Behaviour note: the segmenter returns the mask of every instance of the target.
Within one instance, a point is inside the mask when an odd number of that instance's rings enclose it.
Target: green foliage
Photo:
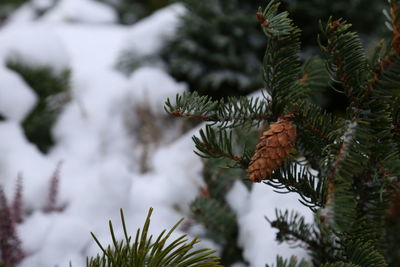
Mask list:
[[[192,91],[196,90],[202,95],[207,95],[215,98],[237,95],[242,95],[262,87],[260,60],[266,42],[258,30],[254,12],[262,2],[258,0],[243,1],[237,0],[206,0],[202,1],[190,0],[182,0],[188,11],[181,19],[176,36],[166,43],[163,54],[169,72],[177,79],[188,83]]]
[[[194,220],[204,225],[207,231],[207,237],[214,241],[222,247],[221,256],[221,261],[226,267],[238,261],[242,261],[242,249],[239,248],[237,244],[238,232],[238,227],[236,217],[227,205],[219,202],[215,199],[206,196],[198,198],[191,203],[191,208]]]
[[[171,242],[168,240],[175,229],[179,226],[183,219],[176,223],[168,232],[165,230],[154,240],[152,235],[148,236],[150,224],[150,219],[153,209],[150,208],[142,230],[138,228],[134,241],[128,233],[125,223],[124,215],[121,209],[121,218],[124,235],[124,240],[117,241],[111,221],[109,223],[110,231],[112,239],[112,244],[104,248],[93,233],[91,234],[102,251],[101,255],[87,259],[87,266],[94,267],[123,267],[127,266],[142,267],[148,266],[155,267],[177,266],[186,267],[203,267],[220,266],[218,257],[211,255],[216,252],[209,249],[194,249],[194,245],[200,241],[196,238],[189,242],[185,234]]]
[[[228,158],[236,164],[231,166],[247,166],[250,161],[251,155],[248,150],[244,149],[240,156],[236,156],[234,150],[236,147],[232,142],[232,131],[227,132],[227,131],[215,129],[210,126],[206,126],[206,131],[200,130],[200,138],[194,136],[193,140],[199,152],[194,152],[201,157],[206,158]]]
[[[385,243],[387,248],[386,251],[385,257],[387,260],[389,266],[396,266],[400,261],[400,246],[397,244],[400,244],[400,236],[396,234],[389,234],[392,233],[399,233],[400,229],[400,220],[392,220],[388,221],[388,226],[386,230],[388,234],[386,236],[386,240],[383,242]]]
[[[300,202],[304,205],[314,210],[319,207],[323,207],[326,196],[326,183],[322,176],[317,175],[306,166],[301,164],[305,162],[291,162],[287,161],[282,164],[281,168],[276,171],[265,183],[277,189],[276,192],[282,193],[295,192],[301,197]]]
[[[301,68],[299,55],[300,45],[300,31],[292,22],[288,17],[288,12],[283,12],[278,14],[279,3],[271,1],[262,13],[263,17],[269,23],[268,27],[263,27],[264,32],[268,38],[266,52],[264,58],[264,66],[269,66],[263,69],[263,74],[266,85],[266,89],[272,100],[269,106],[274,115],[282,114],[285,107],[292,98],[297,98],[302,96],[304,92],[298,82]]]
[[[228,98],[225,100],[213,100],[207,96],[201,96],[196,92],[191,93],[185,93],[181,96],[177,94],[174,105],[169,99],[167,100],[165,110],[169,113],[176,116],[201,119],[205,121],[210,121],[224,128],[234,128],[245,125],[255,126],[259,125],[260,121],[269,119],[270,114],[266,114],[267,110],[267,103],[259,98],[258,97],[250,98],[246,97],[234,98]]]
[[[54,142],[51,132],[53,126],[62,108],[69,99],[70,81],[70,71],[66,69],[59,73],[55,72],[52,68],[48,67],[32,66],[24,63],[20,60],[9,60],[7,63],[7,67],[17,72],[34,91],[38,97],[38,102],[27,118],[23,122],[23,127],[28,140],[37,145],[42,152],[47,152],[52,146]]]
[[[2,0],[0,3],[0,24],[7,19],[8,16],[17,8],[24,3],[28,1],[26,0]]]
[[[325,29],[321,29],[323,36],[327,43],[325,46],[321,45],[321,47],[327,54],[331,76],[332,80],[337,81],[344,87],[344,93],[348,98],[352,98],[354,94],[360,93],[370,75],[370,73],[367,59],[359,37],[355,32],[348,31],[351,26],[352,25],[341,19],[337,20],[333,20],[330,18],[327,23]]]
[[[358,240],[352,241],[352,240],[345,243],[345,252],[348,261],[359,266],[368,267],[383,267],[387,265],[383,256],[379,252],[375,250],[374,246],[371,242]]]
[[[360,265],[356,265],[351,263],[340,262],[336,262],[334,263],[328,263],[321,266],[324,267],[361,267]]]
[[[310,252],[314,266],[319,266],[325,262],[334,261],[338,254],[338,250],[336,246],[334,237],[327,227],[319,222],[317,218],[315,224],[310,224],[305,222],[304,217],[294,211],[290,212],[286,210],[285,213],[276,209],[276,218],[273,220],[266,218],[272,227],[277,229],[276,240],[279,242],[287,242],[294,246],[300,246],[310,251]]]
[[[247,147],[244,142],[234,140],[236,130],[252,133],[273,123],[282,115],[297,127],[295,150],[270,177],[265,177],[265,184],[272,186],[280,193],[294,192],[298,194],[301,202],[315,212],[314,224],[307,224],[299,214],[279,211],[275,220],[269,220],[272,226],[278,229],[278,240],[303,246],[310,252],[314,266],[387,266],[387,262],[396,265],[395,257],[390,252],[399,252],[399,233],[396,229],[399,218],[387,220],[390,203],[399,192],[400,174],[400,113],[399,109],[400,97],[399,68],[400,42],[400,1],[390,0],[387,25],[393,35],[381,43],[370,57],[366,55],[358,34],[350,30],[352,26],[343,19],[328,19],[326,24],[321,24],[319,41],[324,58],[313,57],[303,63],[300,59],[300,31],[289,17],[287,12],[278,12],[279,3],[271,0],[266,8],[258,12],[257,16],[267,40],[263,66],[263,73],[267,93],[256,100],[230,98],[225,101],[215,101],[210,98],[196,94],[185,94],[176,97],[176,103],[166,102],[166,110],[171,114],[188,118],[193,117],[202,119],[208,123],[198,137],[193,137],[199,156],[207,158],[224,158],[234,163],[229,166],[247,169],[256,146]],[[323,91],[323,87],[332,87],[345,97],[348,104],[344,114],[333,114],[310,102],[314,94]],[[281,261],[280,265],[290,264]],[[215,205],[214,210],[221,209]]]
[[[132,24],[138,20],[148,15],[154,11],[168,4],[169,1],[157,0],[97,0],[105,3],[109,5],[115,9],[118,15],[119,23],[124,24]]]
[[[193,201],[190,206],[192,213],[192,219],[198,223],[202,224],[206,230],[205,236],[221,246],[221,263],[225,266],[229,266],[236,262],[244,262],[242,250],[238,245],[238,225],[236,216],[229,206],[226,200],[226,194],[231,188],[233,184],[236,180],[240,179],[243,174],[242,169],[225,168],[226,160],[206,160],[203,173],[203,177],[207,187],[202,189],[202,194]]]
[[[333,14],[337,17],[341,17],[352,22],[354,30],[365,36],[377,35],[382,28],[383,19],[381,15],[382,13],[382,9],[385,8],[385,1],[353,0],[319,1],[320,0],[283,0],[284,8],[288,10],[296,24],[302,29],[302,43],[309,48],[317,49],[316,37],[319,33],[315,26],[321,20],[326,21],[327,18]]]
[[[311,265],[309,263],[302,259],[299,263],[298,259],[294,256],[293,256],[288,260],[289,259],[284,259],[280,256],[277,256],[276,263],[276,267],[311,267]],[[271,266],[267,264],[266,267],[274,267],[274,265]]]

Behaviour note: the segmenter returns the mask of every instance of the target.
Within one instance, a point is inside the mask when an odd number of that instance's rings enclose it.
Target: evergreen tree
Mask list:
[[[289,241],[303,245],[309,252],[312,258],[310,263],[302,261],[277,259],[277,266],[397,266],[397,258],[400,253],[399,232],[400,217],[396,211],[399,202],[400,182],[400,90],[400,16],[399,1],[389,0],[389,10],[385,12],[391,33],[390,37],[381,41],[372,54],[368,57],[357,34],[351,31],[351,25],[343,19],[330,19],[321,25],[319,43],[325,59],[311,58],[303,63],[300,59],[300,30],[288,16],[288,12],[278,12],[279,3],[272,0],[264,10],[260,10],[257,15],[263,31],[267,38],[267,45],[263,63],[263,74],[266,90],[261,98],[228,98],[224,100],[215,100],[207,96],[201,96],[196,92],[178,95],[173,103],[168,99],[166,106],[167,111],[176,116],[202,119],[208,123],[205,129],[200,131],[200,137],[193,137],[199,155],[208,158],[225,158],[231,162],[230,166],[246,169],[248,178],[255,182],[261,181],[279,191],[294,192],[300,196],[301,202],[315,213],[315,224],[307,224],[302,216],[293,211],[277,211],[274,219],[268,219],[272,227],[278,228],[277,241]],[[329,113],[310,101],[314,94],[326,86],[335,86],[346,97],[348,107],[343,115]],[[244,143],[239,151],[232,140],[236,129],[247,131],[254,130],[261,125],[269,125],[268,130],[264,131],[256,147],[248,147]],[[321,69],[321,64],[327,66],[327,70]]]
[[[202,1],[184,0],[183,2],[188,11],[182,18],[176,35],[172,40],[167,42],[163,54],[169,72],[176,78],[187,82],[192,90],[198,91],[201,95],[207,95],[217,98],[233,95],[242,95],[260,88],[262,84],[258,60],[262,58],[266,41],[255,26],[257,22],[252,13],[264,2],[259,0],[243,1],[210,0]],[[317,45],[316,38],[318,32],[315,26],[321,18],[327,18],[331,13],[346,18],[355,20],[355,29],[366,35],[374,34],[380,24],[378,20],[383,5],[380,1],[357,0],[320,1],[316,0],[294,1],[287,0],[283,3],[291,12],[295,22],[303,28],[302,40],[307,49],[314,51]]]
[[[155,10],[160,8],[168,4],[168,1],[158,0],[97,0],[108,4],[113,7],[116,11],[118,15],[119,23],[124,24],[132,24],[138,20],[150,14]]]
[[[244,1],[236,0],[207,0],[203,1],[185,0],[183,2],[188,11],[182,18],[175,38],[166,43],[163,55],[170,73],[177,79],[186,81],[192,90],[218,98],[230,95],[242,95],[258,89],[262,86],[260,61],[265,45],[265,41],[257,27],[256,21],[253,14],[260,4],[259,0]]]

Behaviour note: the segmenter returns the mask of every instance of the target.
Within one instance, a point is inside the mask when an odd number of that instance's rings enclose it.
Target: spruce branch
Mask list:
[[[307,90],[307,95],[311,95],[314,93],[319,92],[326,88],[331,82],[329,74],[326,68],[325,63],[320,57],[314,56],[306,60],[302,66],[302,74],[300,79],[298,80],[299,84]]]
[[[349,240],[345,241],[344,248],[345,257],[349,263],[355,264],[359,266],[368,267],[386,267],[387,265],[383,256],[376,250],[371,242],[360,240]]]
[[[321,266],[322,267],[359,267],[361,266],[356,264],[350,263],[348,263],[341,261],[340,262],[328,263]]]
[[[276,236],[276,239],[280,242],[288,242],[292,245],[296,245],[296,244],[300,246],[305,244],[309,246],[319,246],[315,240],[316,231],[313,227],[305,222],[304,217],[299,214],[295,212],[290,212],[287,210],[283,212],[279,210],[275,210],[276,218],[272,221],[266,217],[265,219],[270,223],[272,227],[278,229],[279,231]]]
[[[288,17],[289,13],[286,11],[278,13],[278,9],[281,3],[271,0],[263,11],[260,8],[256,15],[259,21],[263,28],[264,33],[270,38],[274,37],[278,37],[284,35],[288,35],[291,33],[293,25],[292,25],[291,21]]]
[[[400,82],[398,78],[400,74],[400,53],[395,55],[390,56],[390,62],[383,62],[380,64],[385,64],[385,66],[381,66],[381,68],[375,72],[375,75],[370,83],[372,86],[375,82],[379,93],[383,96],[392,96],[392,99],[385,97],[390,101],[395,100],[400,94]]]
[[[172,104],[170,99],[166,99],[165,108],[166,112],[175,116],[189,118],[197,118],[207,122],[211,122],[221,128],[233,128],[246,125],[247,126],[258,126],[263,121],[268,120],[272,117],[268,113],[268,104],[266,100],[258,98],[254,98],[242,97],[238,99],[230,97],[225,100],[213,100],[209,97],[205,96],[200,96],[196,91],[191,93],[185,93],[181,95],[177,95],[174,104]]]
[[[251,157],[251,153],[245,149],[241,156],[236,155],[234,152],[235,148],[233,144],[233,132],[221,129],[215,128],[207,124],[205,130],[201,129],[199,133],[200,137],[193,136],[192,138],[198,151],[194,152],[201,157],[206,158],[226,158],[234,162],[234,165],[238,167],[246,168],[249,162]]]
[[[370,74],[370,72],[367,59],[359,37],[355,32],[352,32],[348,29],[352,26],[343,19],[334,20],[330,17],[325,27],[320,24],[322,35],[326,44],[323,46],[323,41],[319,38],[319,43],[322,50],[326,53],[329,64],[328,67],[332,80],[339,82],[344,88],[343,92],[350,100],[354,100],[357,95],[363,92],[362,90],[365,86]]]
[[[268,109],[261,115],[269,124],[285,114],[292,114],[290,125],[297,133],[297,137],[292,139],[297,149],[297,158],[305,157],[304,162],[298,162],[292,158],[282,164],[282,156],[271,151],[282,145],[271,137],[275,134],[265,134],[270,146],[265,145],[266,141],[256,147],[261,159],[252,171],[268,170],[268,175],[273,174],[265,183],[282,193],[293,192],[300,194],[300,201],[321,216],[310,229],[297,229],[296,225],[305,226],[301,219],[282,214],[279,222],[283,240],[307,244],[313,257],[313,263],[319,266],[329,261],[326,266],[385,266],[383,254],[388,255],[384,243],[385,238],[393,243],[395,239],[387,238],[385,232],[388,225],[386,218],[391,198],[399,190],[393,185],[400,182],[400,112],[398,107],[400,102],[400,66],[399,1],[390,1],[391,10],[388,15],[393,36],[389,42],[381,42],[371,60],[367,59],[358,35],[350,30],[351,25],[342,19],[329,19],[325,28],[321,26],[322,32],[319,42],[326,55],[327,60],[311,59],[301,66],[299,58],[299,29],[293,25],[286,12],[278,13],[278,3],[270,1],[267,7],[256,14],[267,39],[267,50],[265,54],[263,72],[266,85]],[[214,158],[226,158],[243,168],[248,166],[248,152],[238,153],[232,142],[232,129],[236,126],[234,117],[230,122],[204,117],[211,122],[222,126],[213,128],[209,125],[194,139],[200,156]],[[348,98],[349,105],[345,115],[332,115],[309,103],[312,93],[329,86],[330,82]],[[217,101],[208,112],[219,111],[222,104]],[[255,127],[257,119],[251,119],[249,125]],[[283,144],[285,139],[283,133],[281,137]],[[392,262],[395,257],[387,256]],[[283,130],[276,129],[278,134]],[[326,65],[328,73],[323,69]],[[170,108],[171,113],[176,110]],[[318,172],[311,172],[311,168]],[[373,256],[368,256],[365,251]]]
[[[345,120],[337,116],[333,116],[332,114],[328,113],[321,108],[313,104],[304,101],[298,103],[293,107],[298,111],[294,113],[293,121],[296,125],[298,135],[297,148],[301,153],[312,165],[316,170],[321,171],[323,168],[324,163],[317,160],[324,156],[328,147],[331,145],[343,135],[343,129],[345,125]]]
[[[214,159],[205,161],[203,172],[203,176],[206,186],[202,188],[200,194],[190,205],[193,221],[204,226],[206,231],[204,235],[221,246],[220,252],[221,262],[224,266],[229,266],[237,262],[246,262],[243,258],[243,252],[238,242],[238,224],[236,216],[230,207],[226,200],[226,195],[232,187],[235,182],[245,175],[241,169],[228,168],[224,167],[229,163],[227,159]]]
[[[397,78],[400,72],[400,14],[399,5],[398,1],[391,0],[389,1],[390,5],[389,12],[386,10],[383,12],[387,19],[386,25],[392,33],[392,36],[390,42],[390,47],[386,49],[382,44],[381,46],[382,48],[377,50],[383,55],[377,57],[377,62],[374,68],[374,74],[369,83],[367,90],[369,93],[373,88],[373,86],[377,84],[378,89],[383,90],[386,94],[395,96],[399,96],[399,88],[400,84]]]
[[[331,232],[332,230],[322,223],[310,224],[306,223],[304,217],[293,211],[290,212],[287,210],[283,212],[279,210],[275,210],[276,218],[273,220],[266,218],[272,227],[277,229],[278,231],[276,238],[279,242],[287,242],[293,246],[298,246],[303,247],[308,250],[312,258],[314,266],[319,266],[325,262],[334,261],[337,257],[340,247],[337,246],[335,237]]]
[[[300,202],[314,211],[319,207],[324,206],[324,201],[326,193],[326,186],[325,180],[323,177],[313,174],[305,164],[304,166],[301,162],[291,161],[287,161],[282,164],[280,168],[274,172],[270,179],[265,180],[264,183],[271,186],[276,189],[275,192],[282,193],[295,192],[301,197]]]
[[[387,14],[386,10],[384,10],[384,13],[389,21],[389,23],[385,23],[392,32],[392,37],[391,41],[392,49],[395,53],[399,54],[400,52],[400,13],[399,4],[397,0],[389,0],[390,6],[390,15]]]
[[[227,266],[239,261],[243,261],[242,250],[238,245],[238,223],[235,215],[226,202],[221,202],[216,199],[209,196],[203,196],[195,199],[190,205],[194,220],[202,224],[207,231],[206,236],[221,246],[221,262]]]
[[[262,24],[262,29],[268,38],[266,51],[263,63],[263,74],[266,85],[266,89],[272,99],[270,106],[271,111],[276,117],[283,114],[283,110],[288,101],[298,98],[305,93],[299,84],[299,74],[301,70],[300,59],[298,54],[300,49],[300,31],[297,27],[293,25],[292,20],[288,18],[288,12],[277,13],[279,4],[272,0],[262,13],[265,20]]]
[[[303,259],[300,261],[294,256],[290,257],[290,259],[285,259],[282,257],[278,255],[276,259],[276,267],[309,267],[313,266]],[[270,265],[267,264],[266,267],[275,267],[275,265],[270,266]]]
[[[192,202],[190,206],[195,220],[202,223],[207,229],[209,233],[209,237],[211,238],[219,244],[226,245],[226,236],[234,236],[238,232],[236,220],[234,213],[230,210],[228,206],[223,205],[214,199],[207,197],[199,197]]]

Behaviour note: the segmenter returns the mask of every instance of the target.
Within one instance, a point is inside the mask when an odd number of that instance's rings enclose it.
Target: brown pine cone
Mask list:
[[[252,159],[247,170],[248,174],[248,178],[254,182],[260,182],[265,179],[269,178],[273,171],[280,167],[283,161],[290,153],[295,145],[296,137],[296,127],[289,120],[291,116],[281,116],[276,123],[271,124],[268,131],[263,132],[259,142],[256,147],[256,151],[252,158]]]

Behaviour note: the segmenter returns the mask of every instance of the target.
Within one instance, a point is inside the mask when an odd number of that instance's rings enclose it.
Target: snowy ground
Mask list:
[[[158,121],[169,121],[168,117],[163,110],[163,103],[165,99],[185,90],[186,86],[175,81],[161,69],[146,66],[135,71],[130,77],[126,77],[114,70],[115,63],[122,49],[127,46],[135,47],[138,53],[151,53],[158,49],[163,37],[167,34],[172,34],[177,21],[177,14],[184,12],[180,5],[171,6],[129,27],[116,25],[114,11],[100,3],[87,0],[63,0],[43,17],[35,20],[29,6],[22,7],[0,31],[0,112],[8,119],[0,123],[0,183],[5,189],[7,197],[11,200],[19,172],[23,177],[23,198],[25,209],[31,212],[17,228],[26,257],[20,266],[35,267],[69,266],[70,260],[74,266],[85,266],[86,255],[95,255],[99,250],[89,234],[92,230],[103,243],[110,241],[107,223],[109,219],[113,220],[120,234],[118,210],[124,208],[127,224],[132,231],[142,224],[149,207],[155,208],[151,230],[158,234],[162,229],[169,228],[180,218],[188,215],[188,203],[195,198],[203,184],[201,175],[202,164],[199,158],[192,152],[194,148],[191,137],[198,129],[182,134],[179,121],[172,121],[165,125],[155,125],[161,134],[157,141],[145,147],[140,141],[140,123],[143,119],[137,111],[145,106]],[[17,56],[27,63],[40,66],[50,66],[57,71],[71,67],[73,97],[61,114],[53,131],[57,144],[46,156],[25,138],[20,123],[34,105],[37,97],[19,76],[4,66],[4,61],[11,56]],[[302,210],[308,214],[293,195],[278,195],[265,185],[259,184],[250,192],[238,181],[227,197],[239,218],[241,243],[247,260],[255,267],[263,266],[267,263],[273,263],[277,254],[285,256],[296,255],[303,257],[306,253],[300,249],[292,250],[286,245],[277,245],[275,241],[275,231],[269,228],[263,216],[274,217],[275,207]],[[60,172],[59,205],[66,205],[66,209],[59,213],[45,213],[41,210],[46,201],[50,178],[60,160],[62,164]],[[146,162],[148,171],[143,174],[141,170],[143,152],[149,153]],[[206,246],[213,246],[210,241],[205,241]]]

